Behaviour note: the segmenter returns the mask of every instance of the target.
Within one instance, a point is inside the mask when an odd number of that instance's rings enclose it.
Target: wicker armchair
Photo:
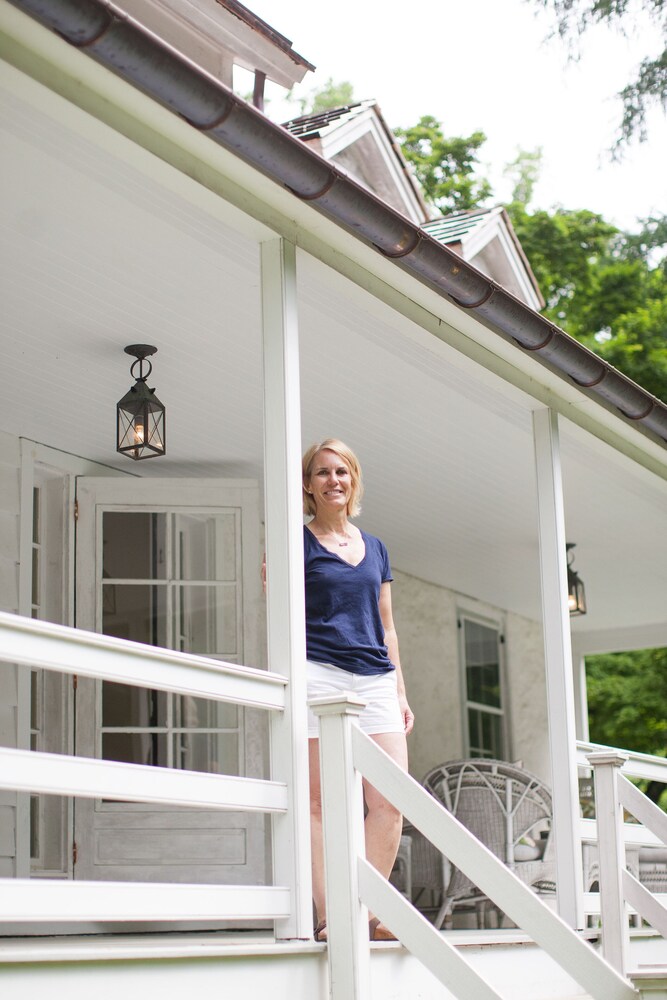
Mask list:
[[[429,771],[422,784],[484,844],[510,867],[518,877],[539,892],[553,892],[555,888],[555,864],[551,832],[552,801],[550,793],[539,779],[520,767],[497,760],[474,759],[446,763]],[[472,881],[440,854],[418,830],[406,823],[403,834],[410,837],[412,899],[415,904],[438,909],[434,923],[439,929],[457,906],[475,907],[479,926],[482,922],[489,902]]]
[[[667,847],[648,847],[639,849],[638,854],[639,880],[651,893],[667,894]]]

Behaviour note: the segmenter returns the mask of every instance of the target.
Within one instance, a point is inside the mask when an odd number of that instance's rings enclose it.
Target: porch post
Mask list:
[[[577,740],[589,742],[589,725],[587,707],[587,687],[585,657],[580,651],[574,637],[572,641],[572,651],[576,730]]]
[[[263,342],[264,443],[268,658],[270,670],[289,677],[285,713],[271,718],[271,779],[287,783],[288,809],[286,815],[272,818],[273,884],[289,887],[292,901],[290,917],[276,923],[276,938],[312,938],[312,902],[310,864],[309,801],[305,667],[305,626],[302,535],[300,395],[296,276],[296,254],[294,245],[278,237],[261,245],[262,336]]]
[[[363,795],[361,774],[354,768],[352,744],[352,725],[358,725],[358,717],[365,703],[349,691],[311,701],[311,707],[320,720],[320,759],[327,915],[329,994],[331,1000],[366,1000],[370,995],[370,962],[367,909],[359,897],[358,859],[365,856]]]
[[[604,751],[586,755],[594,770],[596,814],[599,855],[599,877],[602,930],[602,949],[604,958],[622,975],[626,975],[628,966],[629,940],[629,921],[623,888],[622,877],[626,864],[625,847],[623,832],[623,811],[619,796],[618,777],[620,769],[628,760],[628,755],[617,751]]]
[[[576,736],[572,662],[567,593],[566,545],[557,412],[544,408],[533,412],[533,427],[537,486],[541,588],[554,820],[558,913],[574,929],[583,929],[583,880],[579,815],[578,774],[576,762]]]

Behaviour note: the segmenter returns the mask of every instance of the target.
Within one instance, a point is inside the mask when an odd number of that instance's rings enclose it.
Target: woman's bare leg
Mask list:
[[[317,925],[326,919],[324,863],[321,796],[319,756],[319,739],[310,738],[309,743],[310,803],[312,889]]]
[[[388,878],[392,870],[398,850],[402,829],[402,814],[371,785],[364,780],[364,792],[367,808],[365,823],[365,836],[366,858],[380,873],[383,877]],[[405,735],[401,733],[374,734],[371,737],[404,770],[407,770],[407,745]],[[392,938],[393,934],[381,924],[376,928],[372,923],[371,934],[379,939]],[[369,913],[369,918],[373,921],[373,915]]]
[[[367,808],[365,823],[366,858],[386,879],[390,875],[397,855],[402,828],[402,814],[368,783],[364,780],[364,792]],[[407,770],[407,743],[403,733],[385,733],[370,736],[403,770]]]
[[[402,827],[402,814],[382,796],[374,787],[364,780],[364,793],[367,809],[365,821],[365,843],[367,860],[387,879],[392,870],[399,846]],[[319,740],[309,738],[310,798],[312,876],[312,890],[318,925],[326,917],[325,886],[319,754]],[[371,738],[403,768],[407,771],[407,745],[405,736],[401,733],[373,734]]]

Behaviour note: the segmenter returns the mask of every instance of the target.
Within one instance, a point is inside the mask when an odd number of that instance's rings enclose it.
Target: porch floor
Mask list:
[[[146,996],[159,995],[165,1000],[182,1000],[184,993],[193,997],[219,992],[223,983],[225,995],[241,995],[251,1000],[270,995],[273,1000],[292,1000],[297,995],[322,1000],[329,996],[326,945],[310,941],[275,942],[270,931],[243,931],[68,935],[56,937],[17,937],[0,939],[0,989],[14,1000],[32,1000],[44,990],[74,1000],[87,1000],[92,994],[99,1000],[146,1000]],[[515,929],[447,930],[443,934],[504,1000],[589,1000],[587,994],[524,933]],[[380,942],[371,944],[371,1000],[453,1000],[452,994],[397,942]],[[662,988],[667,967],[666,941],[646,929],[632,933],[631,965],[640,975],[638,983],[646,1000],[667,1000]]]

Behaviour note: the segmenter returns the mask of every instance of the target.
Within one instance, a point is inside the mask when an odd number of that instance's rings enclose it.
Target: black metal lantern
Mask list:
[[[567,563],[568,591],[568,604],[570,617],[587,614],[586,601],[584,585],[578,574],[573,568],[574,553],[573,552],[576,543],[566,543]]]
[[[139,344],[127,346],[124,351],[138,359],[131,365],[130,373],[136,380],[135,384],[117,404],[117,451],[135,460],[145,459],[162,455],[166,453],[165,420],[165,407],[155,395],[155,390],[148,387],[145,382],[152,372],[151,362],[145,359],[157,352],[157,348],[151,345]]]

